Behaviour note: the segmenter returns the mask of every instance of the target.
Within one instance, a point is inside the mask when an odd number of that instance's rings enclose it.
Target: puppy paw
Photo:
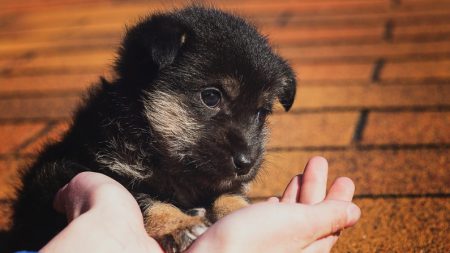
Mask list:
[[[155,203],[145,212],[145,223],[148,234],[159,242],[165,251],[171,253],[176,253],[185,251],[198,237],[206,231],[210,224],[205,217],[207,211],[203,208],[196,208],[184,212],[172,205],[161,203]]]
[[[225,216],[232,212],[247,206],[249,205],[249,203],[245,198],[244,196],[238,195],[229,195],[225,194],[216,199],[212,207],[210,212],[208,212],[208,219],[213,222],[215,222]]]
[[[206,213],[206,209],[204,208],[192,208],[194,209],[187,210],[186,213],[187,214],[191,216],[196,216],[205,217]]]
[[[194,241],[208,229],[208,225],[203,223],[199,223],[191,226],[174,231],[171,233],[164,236],[158,240],[163,248],[167,253],[176,253],[185,251]]]

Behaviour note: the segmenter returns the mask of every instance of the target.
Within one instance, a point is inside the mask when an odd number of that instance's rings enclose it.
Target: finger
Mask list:
[[[324,238],[322,238],[312,243],[305,248],[303,249],[302,253],[309,253],[326,252],[330,252],[332,248],[337,241],[339,236],[331,235]]]
[[[302,179],[302,175],[298,175],[294,177],[293,177],[288,185],[285,190],[282,196],[281,201],[281,202],[288,203],[295,203],[297,202],[299,198],[300,190]]]
[[[350,178],[344,177],[339,177],[341,178],[337,178],[331,186],[328,193],[326,197],[327,200],[337,200],[348,201],[352,201],[354,194],[355,190],[355,186],[353,182]]]
[[[65,213],[66,207],[65,201],[67,193],[66,194],[67,188],[67,184],[66,184],[58,191],[54,199],[53,206],[56,211],[61,213]]]
[[[267,201],[267,202],[272,203],[279,203],[280,201],[281,200],[277,197],[270,197]]]
[[[302,182],[300,191],[300,195],[299,202],[305,204],[315,204],[323,201],[326,195],[326,191],[328,170],[328,164],[325,158],[318,156],[311,158],[306,166],[302,179]]]
[[[65,214],[69,222],[81,214],[88,210],[95,201],[94,194],[96,192],[95,189],[102,185],[111,184],[118,184],[112,179],[104,175],[99,173],[89,172],[83,172],[78,174],[67,184],[59,190],[54,199],[53,205],[56,210]]]
[[[311,238],[307,238],[310,243],[316,241],[316,240],[333,234],[347,227],[353,226],[359,219],[361,214],[359,207],[352,203],[345,201],[326,200],[318,204],[311,206],[306,206],[304,215],[306,220],[315,220],[315,222],[308,223],[302,228],[308,231],[312,231]],[[316,217],[322,217],[319,219]]]

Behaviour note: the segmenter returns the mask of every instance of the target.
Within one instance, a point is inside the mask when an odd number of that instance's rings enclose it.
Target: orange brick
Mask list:
[[[323,15],[293,15],[288,13],[277,15],[258,15],[258,13],[249,13],[248,17],[256,26],[264,28],[268,27],[273,28],[279,27],[283,28],[290,27],[292,28],[297,27],[315,27],[319,28],[335,26],[340,28],[345,27],[351,28],[364,26],[373,27],[383,23],[390,16],[386,13],[338,13]]]
[[[260,16],[256,13],[249,16],[257,25],[270,26],[295,27],[299,26],[314,27],[331,27],[329,26],[342,27],[344,26],[349,27],[374,26],[385,23],[387,20],[392,19],[396,28],[400,28],[404,26],[411,26],[411,23],[416,24],[439,24],[446,23],[445,18],[449,16],[450,12],[444,8],[445,9],[426,10],[407,10],[391,12],[349,13],[347,14],[343,13],[323,15],[285,15],[285,17],[276,15],[264,16]]]
[[[97,41],[102,39],[119,43],[124,30],[122,24],[108,24],[106,25],[101,25],[77,27],[63,27],[56,29],[42,29],[23,32],[16,32],[4,34],[4,40],[0,39],[0,52],[15,49],[21,48],[31,43],[46,44],[55,46],[59,44],[70,44],[74,41],[79,41],[78,45],[82,45],[90,41]],[[347,28],[347,27],[342,28],[324,27],[318,28],[314,27],[274,28],[269,27],[262,30],[262,33],[268,35],[270,41],[276,45],[298,43],[315,41],[322,43],[329,41],[362,40],[378,41],[381,42],[384,28],[382,22],[380,25],[369,29],[365,27]],[[95,65],[107,63],[115,51],[111,51],[100,55],[85,55],[81,54],[67,60],[63,57],[52,59],[30,59],[24,58],[12,61],[8,60],[0,60],[0,68],[11,67],[11,64],[25,68],[31,65],[38,65],[44,63],[51,65],[66,66],[82,62],[86,65]]]
[[[3,32],[2,37],[0,40],[0,47],[4,46],[3,42],[11,42],[13,41],[17,43],[30,42],[49,42],[53,43],[59,41],[78,40],[82,39],[86,40],[102,38],[105,40],[120,40],[122,34],[125,30],[123,24],[117,23],[111,24],[99,24],[95,26],[75,27],[40,29],[35,29],[16,32],[18,31]]]
[[[119,41],[105,40],[104,38],[88,39],[69,40],[47,41],[42,41],[38,42],[34,41],[26,41],[21,42],[15,41],[0,41],[0,55],[2,58],[13,57],[20,57],[24,55],[32,54],[37,52],[40,53],[49,51],[54,52],[54,55],[59,55],[63,54],[69,50],[67,49],[79,49],[75,51],[81,52],[80,48],[91,47],[97,47],[102,46],[113,49],[117,48]]]
[[[322,43],[328,40],[335,41],[362,40],[378,41],[381,42],[384,29],[383,25],[381,22],[377,27],[355,27],[351,28],[347,27],[340,28],[332,27],[294,27],[282,28],[278,27],[272,29],[268,28],[262,29],[262,33],[268,35],[270,41],[277,45],[282,44],[288,44],[315,41],[319,43]]]
[[[0,147],[0,154],[5,154],[15,152],[17,148],[27,140],[37,134],[44,129],[46,125],[43,123],[22,123],[18,124],[0,124],[0,139],[2,140],[2,144]]]
[[[119,3],[119,5],[111,4],[100,4],[98,3],[78,5],[61,5],[56,8],[44,5],[45,7],[36,11],[32,11],[26,15],[20,16],[16,22],[16,26],[28,28],[28,29],[42,27],[63,27],[72,24],[82,24],[89,21],[96,22],[101,22],[103,19],[106,22],[113,20],[122,20],[135,19],[138,17],[165,7],[172,7],[170,6],[165,6],[166,4],[154,2],[149,2],[138,4],[137,3],[129,4]],[[174,8],[177,5],[173,5]]]
[[[446,79],[450,78],[450,60],[437,60],[433,61],[412,62],[398,63],[391,63],[387,62],[384,68],[381,73],[381,80],[398,79],[408,79],[424,80],[436,78]]]
[[[359,115],[357,112],[341,112],[339,113],[302,114],[276,114],[271,116],[269,120],[272,131],[269,143],[269,148],[291,148],[300,147],[323,146],[345,146],[350,144],[355,125]]]
[[[292,66],[297,75],[300,84],[303,81],[322,81],[326,82],[341,81],[352,81],[356,80],[361,81],[369,81],[372,73],[373,65],[372,63],[362,64],[348,64],[344,63],[336,64],[299,64],[294,62]]]
[[[44,146],[46,144],[50,142],[59,140],[69,127],[69,123],[67,122],[63,122],[54,126],[46,135],[39,138],[29,145],[18,151],[21,153],[36,155]]]
[[[449,2],[445,1],[437,0],[429,0],[425,1],[410,1],[402,2],[398,9],[400,11],[407,11],[426,10],[430,10],[437,11],[450,8],[450,6]]]
[[[310,47],[279,47],[278,51],[285,57],[301,64],[304,64],[308,62],[320,60],[340,59],[341,61],[345,61],[348,59],[356,59],[368,61],[374,61],[380,58],[390,59],[390,58],[394,59],[400,57],[410,57],[415,55],[432,54],[442,54],[450,52],[450,46],[448,42],[438,42],[416,43],[406,42],[404,43],[386,43],[355,45],[346,45],[346,44],[330,46]]]
[[[11,225],[10,223],[11,215],[11,209],[9,203],[8,204],[4,203],[0,203],[0,233],[9,229]]]
[[[15,195],[16,189],[20,187],[19,171],[24,168],[30,161],[22,159],[18,160],[14,159],[5,159],[0,161],[0,200],[10,200],[14,199]]]
[[[418,144],[441,143],[450,143],[450,133],[449,129],[450,123],[450,112],[406,112],[390,113],[374,112],[369,114],[367,123],[362,140],[362,144]]]
[[[91,67],[94,69],[100,69],[108,65],[111,65],[114,60],[114,54],[111,52],[100,52],[96,53],[89,52],[85,53],[80,53],[76,55],[63,55],[51,57],[35,57],[31,58],[11,59],[6,59],[0,60],[0,69],[13,69],[19,72],[24,69],[35,68],[37,69],[42,68],[74,68],[82,66],[85,67]]]
[[[450,210],[450,201],[446,198],[421,198],[413,199],[402,198],[398,199],[369,199],[355,200],[362,210],[362,216],[356,227],[344,230],[333,252],[447,252],[450,247],[450,242],[448,239],[448,232],[450,228],[448,217]]]
[[[315,1],[311,2],[307,1],[267,1],[262,4],[260,1],[221,1],[217,6],[230,10],[245,14],[250,13],[261,15],[280,15],[289,11],[291,13],[302,15],[316,15],[325,14],[329,15],[338,14],[354,13],[358,11],[366,13],[375,12],[381,12],[389,9],[389,4],[384,1],[377,0],[375,1],[326,1],[328,2]]]
[[[31,76],[38,76],[60,74],[60,75],[73,74],[88,74],[92,73],[100,75],[103,75],[103,73],[107,73],[111,70],[109,66],[86,66],[80,65],[76,67],[65,66],[53,67],[36,68],[32,67],[21,68],[23,67],[13,68],[15,67],[4,69],[7,77]]]
[[[99,81],[99,75],[95,74],[83,74],[79,75],[56,75],[36,76],[30,77],[30,76],[10,78],[4,78],[0,79],[0,83],[1,82],[6,85],[0,85],[0,94],[7,94],[19,92],[41,92],[43,93],[49,91],[62,91],[66,90],[73,91],[73,90],[80,91],[85,89],[95,82]]]
[[[23,18],[8,32],[3,34],[4,40],[13,41],[20,44],[24,42],[29,43],[31,42],[83,40],[102,37],[109,40],[119,40],[123,31],[123,23],[135,23],[129,20],[136,20],[138,15],[143,15],[142,9],[136,8],[136,6],[120,6],[125,10],[119,14],[116,8],[110,9],[109,11],[97,9],[97,13],[75,13],[72,11],[66,15],[62,16],[53,13],[44,17],[39,15],[32,17],[33,23],[27,18]],[[277,28],[275,33],[270,32],[276,43],[292,42],[294,40],[317,40],[321,41],[329,39],[336,40],[354,38],[374,41],[375,40],[380,40],[383,30],[383,25],[381,22],[378,27],[362,28],[345,28],[341,30],[334,28],[322,27],[321,29],[313,28],[298,28],[291,30],[284,31],[283,29]],[[310,3],[268,3],[264,4],[256,3],[243,3],[230,5],[226,4],[222,5],[227,9],[232,9],[242,13],[254,12],[260,9],[259,13],[266,12],[276,16],[274,8],[278,10],[278,14],[282,14],[286,11],[318,11],[326,13],[339,13],[339,10],[349,11],[342,8],[348,4],[336,2],[325,5],[317,5]],[[349,3],[354,7],[358,6],[369,9],[376,8],[386,8],[385,3],[357,3]],[[74,25],[72,24],[81,18],[85,22],[80,25]],[[29,28],[26,30],[17,32],[17,26],[22,29]],[[111,22],[98,22],[99,19],[105,19]],[[0,44],[0,50],[9,46]],[[339,6],[337,10],[330,6]],[[116,17],[112,23],[111,16]],[[33,27],[37,27],[40,29],[29,29]],[[127,16],[126,13],[128,8],[130,10]],[[64,26],[58,23],[67,24]],[[55,27],[56,24],[60,25]]]
[[[80,100],[79,95],[68,95],[70,96],[43,98],[17,98],[0,100],[0,119],[32,119],[36,118],[57,119],[71,117],[72,112],[76,107]]]
[[[311,21],[336,20],[344,19],[347,24],[353,22],[363,22],[369,18],[374,19],[380,24],[390,17],[400,18],[405,16],[416,20],[429,13],[436,14],[445,11],[445,9],[427,10],[427,8],[414,10],[414,12],[409,10],[392,13],[387,12],[389,5],[386,1],[356,2],[355,1],[343,2],[338,1],[332,2],[305,2],[287,1],[272,3],[266,3],[259,1],[240,2],[238,4],[227,1],[216,1],[216,5],[239,12],[243,12],[248,16],[252,17],[262,13],[259,11],[270,12],[263,16],[266,18],[271,17],[275,19],[281,14],[280,11],[293,11],[293,7],[300,11],[303,15],[295,15],[290,18],[290,23],[311,23]],[[15,31],[23,29],[29,29],[35,27],[43,28],[70,27],[76,26],[80,28],[86,26],[110,24],[114,22],[123,23],[151,11],[156,8],[162,8],[168,9],[172,6],[161,6],[159,3],[146,3],[120,4],[120,6],[109,6],[101,5],[102,8],[94,8],[98,12],[88,12],[89,7],[85,4],[84,6],[67,6],[61,5],[57,7],[58,11],[52,11],[52,5],[48,4],[41,6],[46,8],[39,12],[33,13],[16,18],[14,23],[10,25]],[[184,3],[182,1],[171,1],[174,6]],[[327,15],[318,15],[318,13],[326,11]],[[400,8],[411,3],[403,3]],[[399,20],[395,19],[398,23],[402,24]],[[124,10],[118,13],[118,9]],[[315,15],[304,15],[310,13]]]
[[[399,41],[411,39],[414,39],[418,37],[423,37],[421,38],[428,37],[438,36],[441,34],[448,34],[450,31],[450,25],[446,24],[420,24],[422,25],[407,26],[401,27],[397,29],[394,30],[394,34],[393,35],[394,41],[399,40]]]
[[[114,53],[119,45],[120,41],[113,41],[96,39],[98,40],[92,40],[86,41],[76,40],[61,42],[27,42],[18,44],[11,41],[0,42],[0,60],[11,59],[18,59],[38,57],[52,57],[64,55],[68,56],[72,55],[76,55],[80,53],[90,52],[94,53],[99,52],[107,52]]]
[[[186,1],[171,1],[170,4],[160,2],[118,3],[105,5],[95,4],[77,6],[61,5],[57,8],[47,7],[23,16],[18,22],[19,25],[27,27],[61,26],[67,25],[68,20],[79,22],[93,20],[96,22],[102,22],[102,20],[122,20],[147,14],[157,10],[168,9],[172,9],[173,7],[186,5]],[[280,15],[288,11],[305,15],[320,14],[373,13],[372,12],[381,13],[390,9],[389,2],[381,0],[375,1],[340,1],[314,2],[284,1],[270,2],[250,1],[217,1],[214,5],[220,8],[246,14],[273,15]]]
[[[11,209],[11,205],[16,195],[16,189],[21,186],[20,180],[19,171],[27,166],[31,161],[31,159],[20,159],[18,160],[10,158],[0,160],[0,232],[8,230],[11,224],[10,220],[12,212]]]
[[[355,182],[357,195],[401,194],[429,194],[450,193],[450,175],[448,171],[448,165],[450,161],[450,150],[444,149],[442,150],[368,150],[364,151],[352,150],[326,151],[300,151],[268,152],[264,166],[256,182],[252,185],[250,195],[254,197],[260,197],[277,196],[281,195],[290,179],[297,174],[302,173],[308,160],[315,155],[321,155],[329,161],[329,186],[337,177],[344,176],[350,177]]]
[[[8,33],[3,33],[4,40],[0,39],[0,52],[8,53],[12,50],[28,49],[26,45],[35,45],[35,47],[42,47],[42,45],[55,46],[61,46],[74,44],[79,46],[90,42],[102,40],[105,41],[114,41],[114,44],[118,44],[124,31],[123,24],[117,23],[113,24],[101,24],[67,27],[41,29],[19,32],[16,31]],[[352,40],[356,39],[361,40],[381,40],[383,30],[382,23],[377,27],[371,28],[342,28],[340,29],[325,27],[319,29],[312,27],[279,28],[279,27],[274,28],[266,27],[262,32],[269,35],[270,40],[276,44],[280,44],[307,41],[317,41],[322,43],[328,40]],[[100,57],[94,57],[91,61],[86,61],[86,64],[93,64],[104,59],[111,58],[107,55]],[[0,62],[0,66],[7,66],[12,63],[4,60]],[[67,65],[75,61],[64,61],[62,58],[62,63],[58,63],[59,65],[63,64]],[[19,61],[15,61],[15,64],[27,63],[26,58]],[[57,62],[50,61],[49,64],[56,64]]]
[[[335,108],[344,107],[374,107],[378,108],[383,107],[410,106],[435,106],[450,105],[450,86],[448,85],[364,85],[312,86],[302,86],[300,80],[297,97],[292,108],[300,110],[304,108],[313,109],[331,107]]]
[[[425,9],[406,10],[404,9],[391,14],[391,13],[387,14],[393,16],[393,20],[395,25],[399,27],[406,26],[411,26],[411,23],[414,22],[414,24],[427,24],[446,23],[445,19],[450,13],[448,8],[427,8],[429,9],[423,8]],[[400,8],[407,6],[410,3],[403,3]],[[437,3],[432,3],[435,4]]]

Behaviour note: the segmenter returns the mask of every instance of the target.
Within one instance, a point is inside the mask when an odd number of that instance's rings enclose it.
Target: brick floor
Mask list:
[[[390,112],[375,112],[369,115],[366,128],[363,137],[362,144],[418,144],[441,143],[450,143],[450,133],[449,129],[450,123],[450,112],[398,112],[394,113]]]
[[[49,127],[48,128],[46,133],[42,135],[37,137],[33,142],[29,142],[16,151],[21,154],[28,155],[26,154],[32,155],[38,153],[47,143],[56,141],[66,132],[69,127],[70,123],[62,121],[64,122],[55,123],[51,123]]]
[[[367,107],[380,109],[414,107],[420,106],[427,107],[450,105],[450,86],[443,84],[434,84],[422,85],[418,84],[402,85],[364,85],[364,83],[357,83],[339,86],[335,85],[328,85],[325,81],[323,85],[307,86],[300,87],[297,99],[294,103],[293,108],[300,111],[304,109],[345,108],[356,108]]]
[[[408,198],[372,198],[357,199],[356,203],[363,207],[364,212],[360,221],[355,228],[344,231],[342,236],[347,239],[339,241],[336,246],[335,252],[448,252],[449,247],[448,236],[448,215],[450,208],[450,203],[445,197],[441,198],[434,197],[430,198],[426,197],[417,198],[412,197]]]
[[[385,42],[373,44],[349,45],[343,44],[339,45],[329,46],[294,47],[288,46],[281,47],[281,45],[277,46],[280,53],[289,59],[305,63],[312,62],[328,62],[332,61],[337,62],[361,62],[368,61],[372,62],[380,58],[386,59],[392,61],[410,60],[415,58],[424,59],[444,55],[448,55],[450,51],[450,44],[446,41],[442,42],[440,41],[424,43],[413,43],[409,42],[399,43],[387,43]]]
[[[16,159],[8,158],[0,161],[0,182],[2,186],[9,185],[19,186],[21,184],[18,180],[18,173],[16,173],[26,165],[26,161],[23,159]],[[9,200],[13,198],[15,193],[15,187],[0,187],[0,200]]]
[[[46,120],[66,118],[69,117],[80,99],[78,94],[67,93],[69,94],[61,94],[58,96],[46,97],[42,97],[40,93],[35,97],[25,97],[21,98],[17,96],[5,98],[0,101],[0,120],[29,119],[48,119]]]
[[[0,125],[0,139],[2,140],[2,144],[0,147],[0,154],[5,154],[12,153],[16,150],[21,147],[22,144],[28,141],[36,135],[40,133],[45,127],[45,123],[38,122],[40,123],[20,123],[4,124]]]
[[[297,114],[282,113],[274,115],[270,119],[270,123],[272,128],[270,141],[268,147],[272,148],[316,146],[345,146],[351,143],[354,128],[359,116],[358,112],[329,112],[325,113]]]
[[[250,191],[250,196],[257,201],[281,193],[287,181],[302,170],[309,157],[319,154],[328,158],[330,166],[330,183],[338,176],[350,176],[356,183],[356,200],[363,212],[361,221],[355,228],[344,231],[334,252],[446,252],[450,247],[449,197],[450,193],[450,0],[417,0],[403,1],[381,0],[328,0],[320,1],[302,0],[264,1],[254,0],[219,0],[214,3],[221,8],[243,14],[259,26],[261,31],[268,35],[275,49],[292,63],[298,75],[299,92],[291,113],[285,113],[278,109],[270,119],[272,133],[264,168]],[[169,4],[158,1],[136,1],[126,2],[103,0],[93,2],[82,0],[35,0],[23,1],[3,0],[0,4],[0,126],[0,230],[8,230],[9,205],[13,198],[19,170],[27,164],[49,139],[56,139],[63,134],[82,93],[102,75],[110,75],[110,66],[126,24],[131,24],[140,16],[152,11],[183,5],[182,1],[173,1]]]
[[[445,169],[450,161],[450,151],[446,149],[408,149],[396,150],[359,147],[361,148],[343,148],[325,151],[319,149],[313,151],[300,148],[295,150],[283,151],[269,151],[267,155],[263,170],[258,179],[252,186],[250,196],[257,198],[267,196],[271,194],[279,195],[283,192],[286,183],[295,175],[301,172],[309,158],[315,155],[321,155],[327,158],[330,168],[329,172],[330,176],[329,185],[336,177],[343,176],[351,177],[356,185],[356,191],[359,196],[412,195],[450,194],[450,173]],[[270,180],[277,177],[276,181]]]
[[[12,78],[2,79],[2,81],[7,81],[8,85],[4,85],[0,86],[0,91],[3,96],[8,96],[12,97],[16,94],[19,96],[23,94],[45,94],[49,92],[59,92],[82,91],[84,90],[93,83],[98,80],[99,77],[98,74],[88,74],[84,75],[48,75],[36,77],[37,76],[24,76]]]

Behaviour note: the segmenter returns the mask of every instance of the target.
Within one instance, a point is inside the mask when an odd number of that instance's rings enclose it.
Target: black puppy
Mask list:
[[[289,65],[272,51],[267,41],[257,30],[242,19],[217,10],[199,7],[192,7],[169,13],[155,15],[143,20],[127,32],[119,52],[115,67],[117,78],[112,81],[103,80],[89,94],[75,116],[72,126],[61,141],[47,146],[34,163],[23,175],[23,187],[19,192],[14,208],[12,235],[10,242],[11,250],[23,249],[37,250],[66,225],[66,217],[53,211],[52,204],[55,193],[78,173],[85,171],[101,172],[117,180],[135,195],[142,209],[148,233],[161,242],[164,248],[170,252],[183,251],[215,220],[247,203],[243,196],[246,186],[255,176],[262,162],[266,137],[266,119],[277,97],[287,112],[293,103],[296,87],[295,77]]]

